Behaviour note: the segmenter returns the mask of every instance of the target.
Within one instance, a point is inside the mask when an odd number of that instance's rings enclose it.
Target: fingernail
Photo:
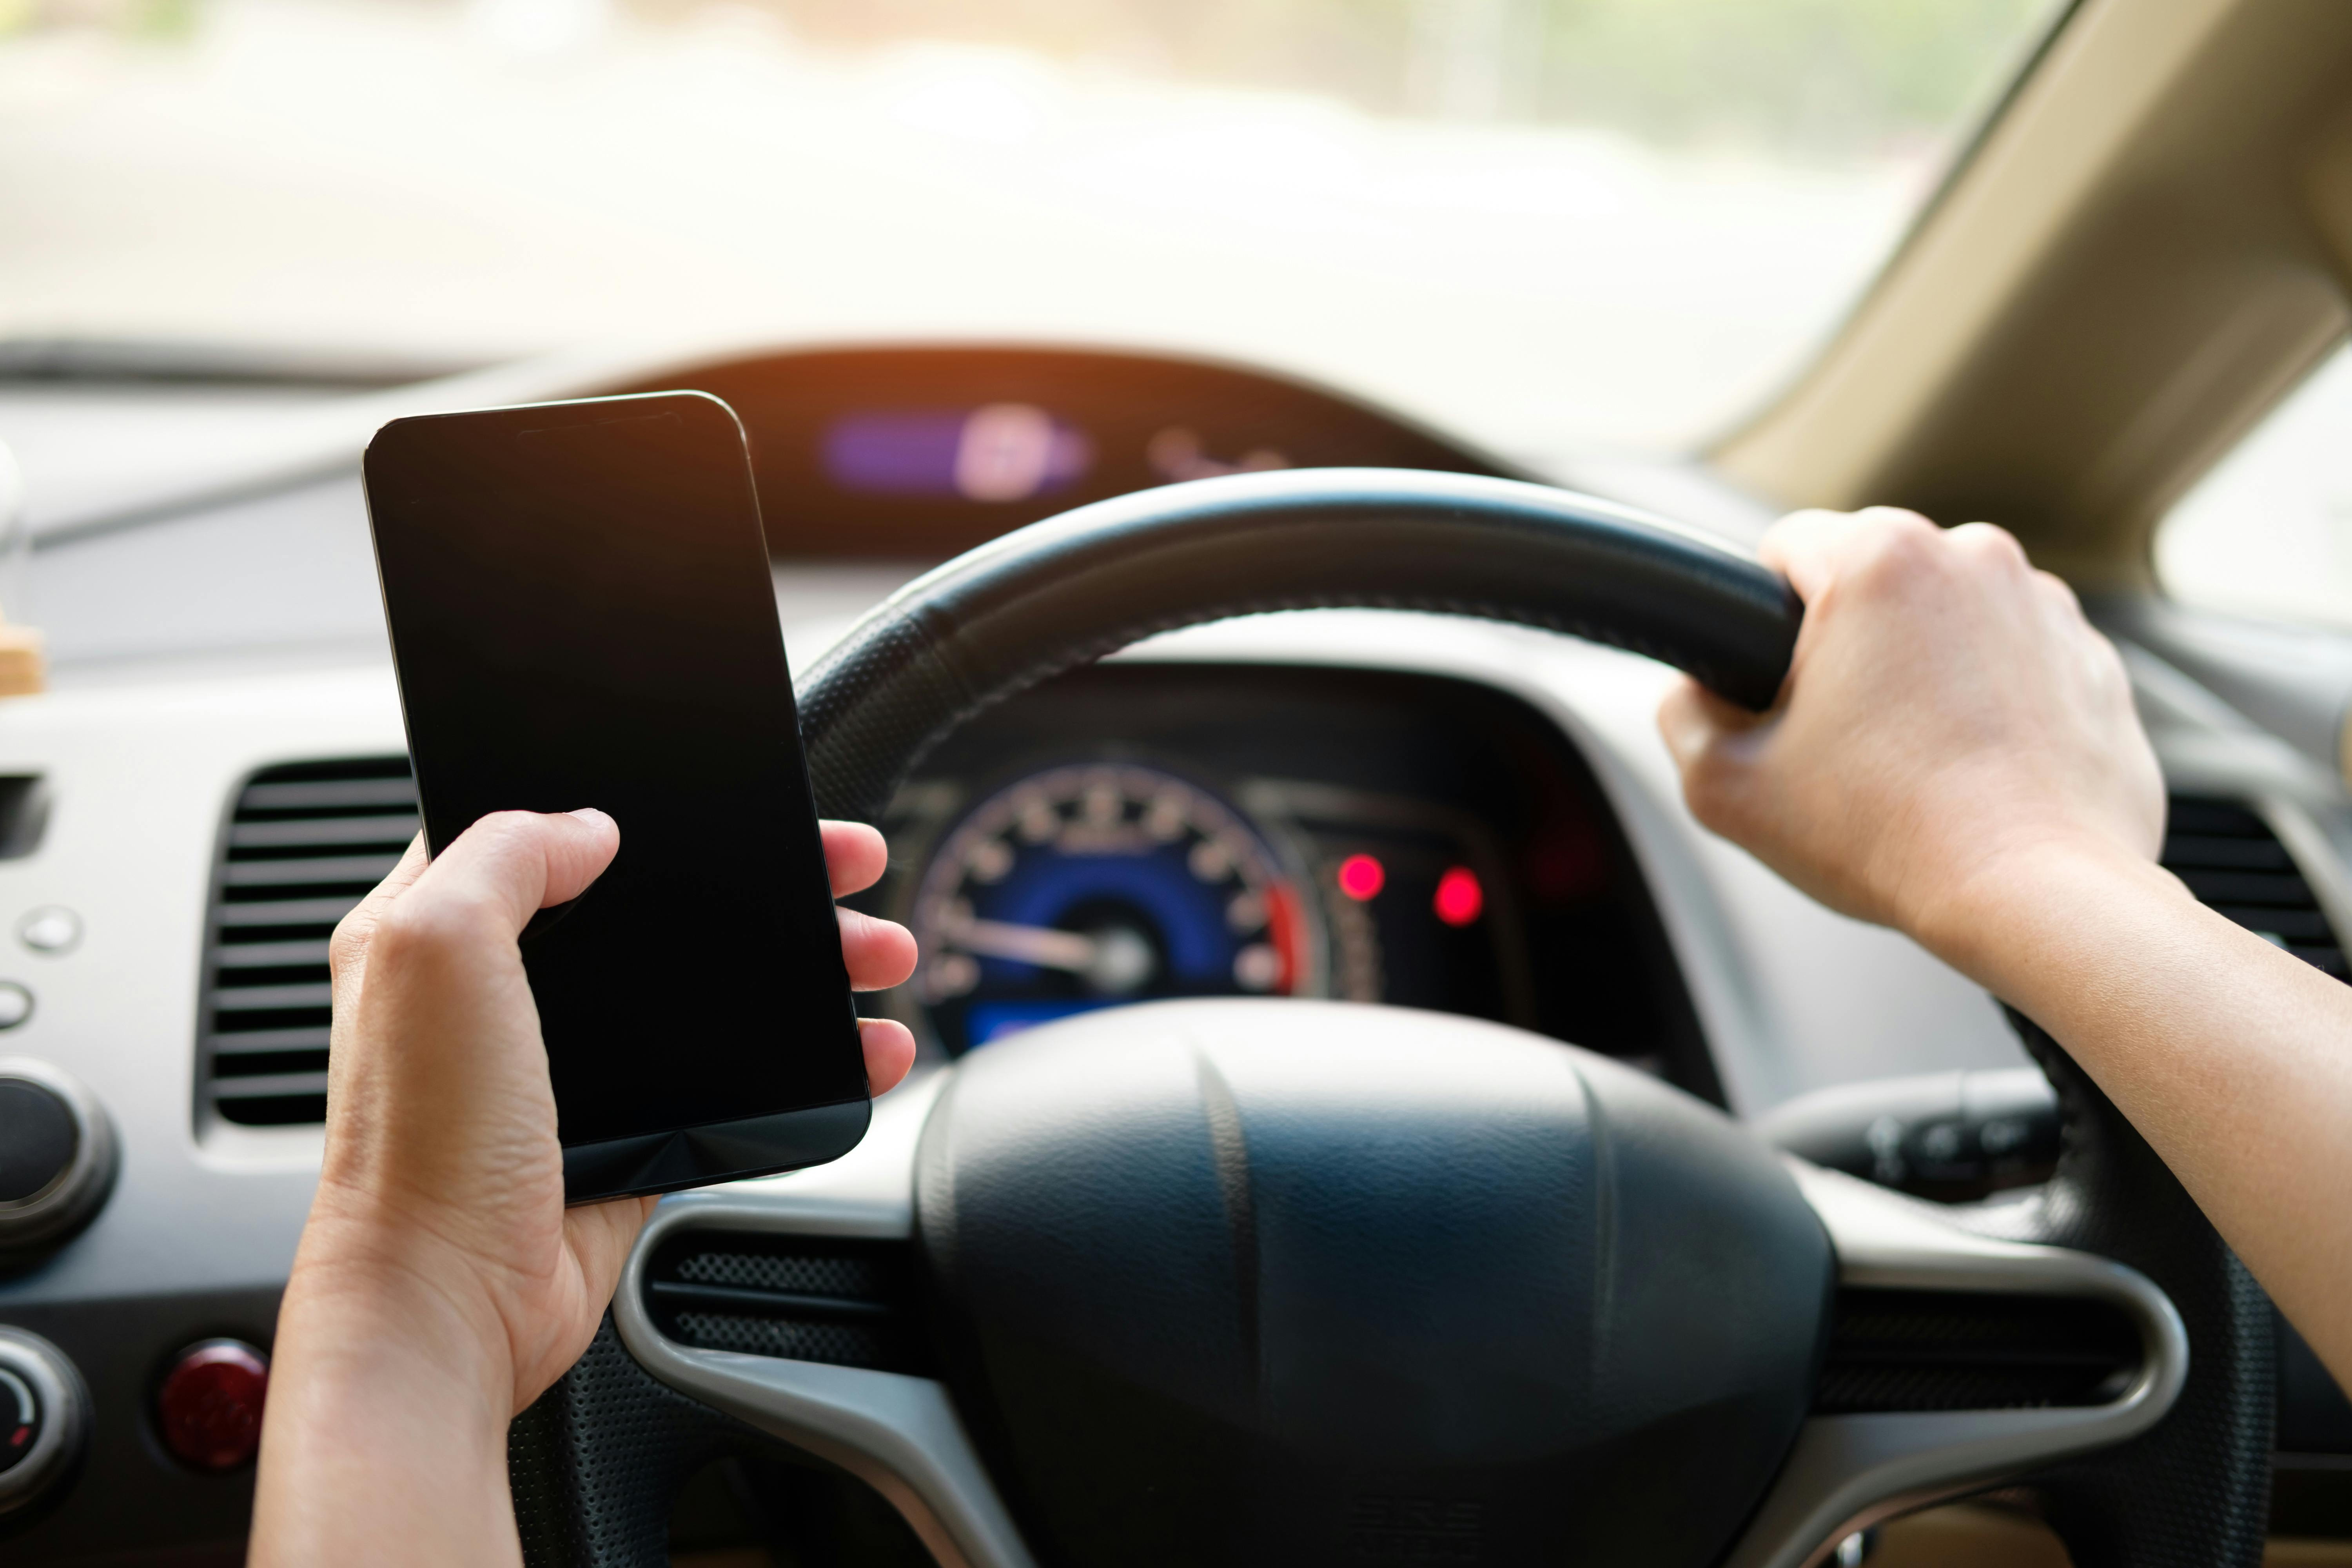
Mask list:
[[[614,821],[607,814],[597,808],[592,807],[583,807],[572,810],[566,814],[592,826],[602,824],[610,824]]]

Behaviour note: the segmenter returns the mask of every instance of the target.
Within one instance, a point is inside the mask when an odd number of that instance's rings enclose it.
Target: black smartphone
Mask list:
[[[437,855],[478,818],[499,810],[604,809],[620,826],[617,858],[583,897],[534,921],[520,942],[549,1055],[569,1202],[654,1193],[818,1163],[844,1154],[865,1134],[871,1105],[807,772],[745,436],[731,408],[710,395],[683,391],[402,418],[381,428],[364,455],[367,503],[428,847]]]

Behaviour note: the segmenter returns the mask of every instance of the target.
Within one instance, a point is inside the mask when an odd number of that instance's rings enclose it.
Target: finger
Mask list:
[[[2032,573],[2032,579],[2043,602],[2067,625],[2088,625],[2078,596],[2070,584],[2052,573],[2037,569]]]
[[[911,974],[917,961],[917,945],[911,932],[904,926],[847,909],[836,909],[842,939],[843,957],[854,989],[864,991],[883,989],[900,984]]]
[[[2032,571],[2026,551],[2013,534],[1996,524],[1974,521],[1946,531],[1944,536],[1955,551],[2021,577]]]
[[[844,821],[822,821],[819,826],[833,892],[836,897],[866,889],[878,880],[887,867],[887,847],[881,833],[868,824]]]
[[[1790,513],[1772,525],[1759,542],[1759,559],[1784,574],[1802,601],[1814,605],[1854,552],[1888,531],[1921,529],[1936,532],[1935,525],[1918,513],[1890,507],[1872,507],[1850,513],[1811,509]]]
[[[1828,580],[1839,547],[1860,524],[1860,514],[1807,508],[1786,515],[1772,524],[1757,543],[1759,559],[1786,575],[1802,600],[1814,603]]]
[[[413,838],[395,867],[338,923],[330,944],[331,977],[340,978],[347,969],[355,972],[363,963],[366,951],[386,908],[413,884],[429,864],[424,836],[421,832]]]
[[[901,1082],[911,1068],[916,1051],[914,1037],[905,1025],[892,1019],[868,1018],[860,1020],[860,1032],[870,1095],[878,1097]]]
[[[418,879],[417,892],[482,903],[517,934],[540,909],[566,902],[583,893],[609,865],[619,848],[619,827],[609,816],[593,807],[564,813],[499,812],[481,818],[453,841]]]

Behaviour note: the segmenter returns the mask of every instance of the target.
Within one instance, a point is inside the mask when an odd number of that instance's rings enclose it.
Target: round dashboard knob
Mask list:
[[[0,1262],[20,1261],[23,1255],[59,1245],[94,1217],[110,1192],[118,1165],[117,1145],[109,1117],[87,1089],[58,1069],[29,1058],[0,1058]]]
[[[69,1472],[89,1427],[89,1395],[77,1370],[58,1348],[41,1336],[0,1327],[0,1516],[33,1502]]]

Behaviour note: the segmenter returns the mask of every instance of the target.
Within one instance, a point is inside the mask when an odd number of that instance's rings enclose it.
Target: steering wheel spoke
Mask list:
[[[2137,1361],[2094,1402],[2063,1405],[1844,1412],[1811,1415],[1801,1430],[1788,1462],[1725,1568],[1801,1568],[1820,1561],[1847,1534],[1907,1510],[2024,1476],[2070,1458],[2114,1446],[2148,1430],[2172,1408],[2187,1379],[2189,1343],[2179,1313],[2160,1289],[2137,1271],[2089,1253],[1988,1237],[1962,1227],[1927,1204],[1792,1159],[1789,1165],[1832,1238],[1842,1291],[1849,1301],[1885,1292],[2016,1301],[2099,1303],[2113,1309],[2137,1338]],[[1954,1358],[1984,1357],[1988,1346],[1960,1344],[1943,1347]],[[2027,1347],[2021,1354],[2051,1357],[2047,1347]]]
[[[831,1462],[867,1483],[894,1506],[944,1568],[1033,1568],[1033,1559],[979,1457],[944,1384],[931,1376],[683,1344],[664,1332],[651,1307],[649,1263],[680,1240],[801,1239],[911,1245],[915,1154],[921,1126],[948,1075],[935,1071],[877,1102],[874,1127],[857,1151],[836,1165],[666,1200],[633,1253],[615,1298],[614,1317],[621,1344],[653,1378],[762,1433]]]

